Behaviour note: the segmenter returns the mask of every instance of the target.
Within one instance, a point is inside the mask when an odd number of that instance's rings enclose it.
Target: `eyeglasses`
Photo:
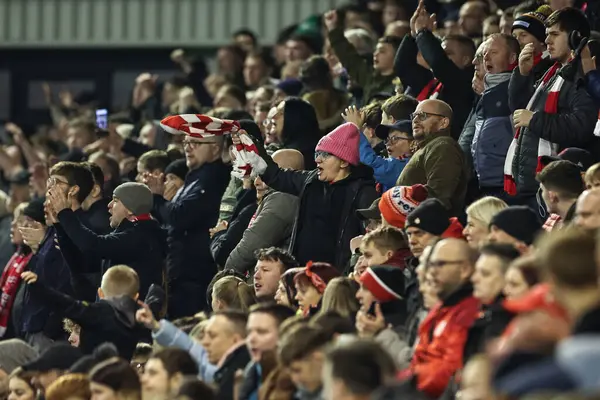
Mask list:
[[[189,146],[192,149],[194,149],[202,145],[209,144],[214,144],[217,142],[204,142],[194,141],[184,140],[182,143],[183,147]]]
[[[49,177],[46,183],[47,188],[50,188],[61,184],[66,185],[70,185],[70,183],[65,181],[63,181],[54,177]]]
[[[412,138],[408,138],[397,136],[389,136],[385,139],[384,143],[387,145],[388,144],[393,145],[397,143],[398,141],[403,140],[409,141],[413,139]]]
[[[324,160],[332,156],[332,154],[327,152],[321,151],[315,151],[314,157],[315,161],[319,158],[322,160]]]
[[[454,260],[456,261],[448,260],[437,260],[435,261],[429,260],[427,264],[428,267],[438,268],[442,268],[447,265],[456,265],[461,264],[465,262],[465,260]]]
[[[440,114],[424,112],[422,110],[421,112],[417,112],[413,113],[410,114],[410,119],[414,121],[416,121],[415,120],[420,122],[424,121],[430,117],[432,116],[436,116],[445,118],[446,116]]]

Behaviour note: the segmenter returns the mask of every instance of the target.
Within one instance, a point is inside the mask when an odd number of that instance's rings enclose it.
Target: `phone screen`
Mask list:
[[[106,109],[97,109],[96,112],[96,124],[99,129],[106,130],[108,127],[108,110]]]

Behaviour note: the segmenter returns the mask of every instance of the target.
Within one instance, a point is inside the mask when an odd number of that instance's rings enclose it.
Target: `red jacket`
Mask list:
[[[465,285],[431,310],[419,328],[418,343],[415,350],[411,364],[408,370],[401,373],[403,377],[412,376],[415,381],[418,390],[436,398],[441,396],[454,373],[463,366],[463,351],[467,338],[469,329],[477,317],[481,303],[472,296],[472,287],[470,283]]]

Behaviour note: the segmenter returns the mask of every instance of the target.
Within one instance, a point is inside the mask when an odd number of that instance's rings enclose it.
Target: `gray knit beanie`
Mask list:
[[[0,369],[4,370],[8,375],[17,368],[34,360],[39,356],[36,350],[25,342],[18,339],[8,339],[10,340],[0,341]]]
[[[149,188],[145,184],[134,182],[128,182],[120,185],[114,190],[113,195],[121,201],[126,208],[136,216],[149,213],[152,209],[153,205],[153,195]]]

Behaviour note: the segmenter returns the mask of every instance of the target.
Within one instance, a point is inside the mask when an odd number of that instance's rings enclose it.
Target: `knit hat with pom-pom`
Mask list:
[[[419,204],[427,198],[428,194],[427,188],[421,184],[416,184],[412,186],[397,186],[390,189],[384,193],[379,203],[379,210],[382,216],[388,224],[400,229],[404,228],[408,214],[412,212]]]

